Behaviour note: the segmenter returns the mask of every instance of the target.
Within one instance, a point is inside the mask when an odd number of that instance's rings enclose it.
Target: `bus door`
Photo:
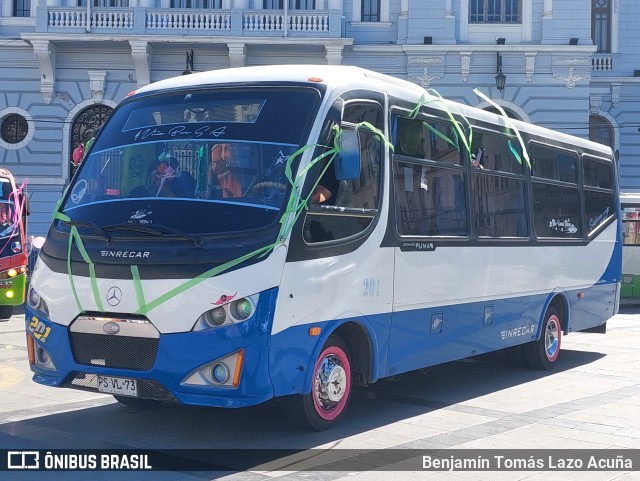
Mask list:
[[[460,291],[469,277],[463,266],[472,261],[472,254],[465,241],[469,235],[469,228],[464,161],[452,124],[446,120],[434,117],[411,118],[398,116],[394,120],[394,159],[392,163],[392,198],[398,236],[395,253],[393,320],[390,337],[389,370],[387,374],[391,375],[450,360],[470,354],[461,346],[468,333],[457,332],[465,328],[458,322],[461,317],[454,309],[462,295]],[[451,323],[455,318],[456,324],[452,334]],[[449,322],[447,331],[442,329],[445,322]]]

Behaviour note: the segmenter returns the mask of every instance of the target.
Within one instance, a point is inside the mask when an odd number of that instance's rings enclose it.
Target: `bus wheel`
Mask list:
[[[13,314],[13,306],[9,305],[5,306],[0,306],[0,320],[6,320],[10,319]]]
[[[559,356],[561,347],[562,327],[560,317],[558,313],[554,307],[550,306],[546,313],[542,332],[539,340],[524,345],[523,350],[525,361],[530,368],[541,370],[549,370],[555,365]]]
[[[336,336],[330,336],[315,364],[311,392],[306,395],[290,396],[290,407],[294,421],[301,426],[317,431],[324,430],[334,426],[347,409],[351,393],[351,365],[348,350],[342,339]]]

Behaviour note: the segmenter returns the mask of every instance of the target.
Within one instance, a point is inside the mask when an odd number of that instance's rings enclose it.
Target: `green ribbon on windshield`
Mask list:
[[[153,309],[200,283],[252,258],[264,256],[273,251],[278,246],[284,243],[300,215],[304,210],[308,209],[308,201],[323,175],[329,167],[341,149],[340,140],[342,132],[338,125],[333,125],[334,139],[332,147],[315,144],[305,145],[288,157],[285,167],[285,174],[292,187],[292,191],[286,209],[279,222],[281,226],[278,236],[275,242],[208,270],[148,302],[145,301],[144,292],[137,265],[131,265],[132,278],[139,308],[135,313],[145,315]],[[83,311],[74,283],[71,266],[71,254],[74,241],[83,259],[89,266],[89,272],[92,291],[96,305],[99,311],[105,311],[100,299],[95,272],[95,266],[88,255],[76,226],[70,226],[70,230],[67,261],[67,270],[72,290],[79,312]],[[308,195],[303,200],[298,194],[302,180],[313,166],[327,157],[330,157]],[[320,147],[329,149],[315,158],[294,179],[292,165],[295,159],[311,148]],[[363,128],[370,130],[374,133],[393,151],[393,146],[380,130],[366,121],[355,125],[356,130]],[[53,214],[54,219],[65,221],[71,221],[69,217],[59,211],[60,205],[59,201]]]
[[[85,248],[82,240],[76,226],[71,225],[70,229],[67,259],[67,270],[72,290],[79,312],[83,311],[73,278],[71,266],[71,255],[74,242],[84,261],[88,264],[91,286],[92,291],[96,305],[99,311],[104,311],[103,305],[100,299],[95,272],[95,265],[91,260]],[[69,217],[59,211],[60,202],[59,201],[53,213],[53,218],[65,222],[69,222],[72,220]]]

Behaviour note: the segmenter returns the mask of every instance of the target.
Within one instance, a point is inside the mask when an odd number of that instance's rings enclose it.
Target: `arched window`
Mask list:
[[[611,0],[592,0],[592,38],[593,42],[597,47],[597,52],[611,52],[611,22],[612,18],[611,13]]]
[[[610,123],[605,118],[595,115],[591,115],[589,118],[589,139],[596,142],[609,146],[613,148],[614,140],[613,129]]]
[[[86,108],[79,112],[74,121],[71,129],[70,150],[70,177],[72,177],[77,167],[77,160],[74,164],[73,154],[80,144],[84,145],[90,138],[94,136],[97,130],[102,126],[113,111],[111,107],[101,104],[97,104]]]
[[[515,119],[517,120],[521,120],[521,118],[515,113],[509,109],[503,107],[503,109],[509,118]],[[492,106],[488,106],[490,107],[483,108],[483,110],[494,113],[499,115],[503,115],[502,114],[499,110]]]

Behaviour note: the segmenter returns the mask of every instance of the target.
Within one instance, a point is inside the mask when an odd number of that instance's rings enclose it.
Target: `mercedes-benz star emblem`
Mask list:
[[[107,302],[110,306],[116,306],[121,302],[122,296],[122,292],[120,288],[116,286],[113,286],[108,290],[106,298]]]

